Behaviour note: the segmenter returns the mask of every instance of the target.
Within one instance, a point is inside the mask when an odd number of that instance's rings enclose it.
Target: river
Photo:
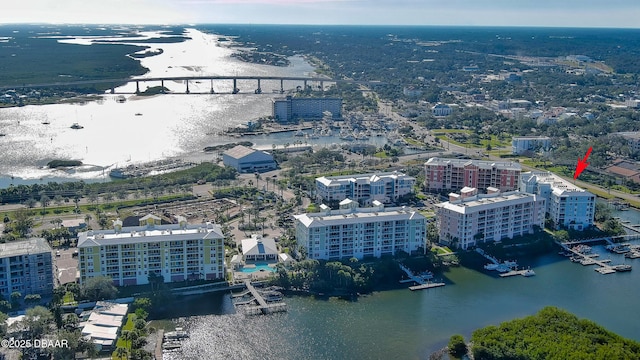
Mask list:
[[[311,297],[287,296],[288,312],[266,316],[247,317],[241,314],[235,314],[229,295],[202,296],[188,302],[174,320],[191,332],[191,337],[185,342],[183,352],[174,359],[228,358],[243,359],[425,359],[433,351],[445,346],[452,334],[461,333],[468,339],[472,331],[478,328],[508,320],[533,314],[545,306],[556,306],[567,310],[582,318],[587,318],[623,336],[640,341],[640,322],[636,321],[637,301],[640,296],[640,270],[640,261],[626,259],[621,255],[609,253],[601,246],[594,246],[593,251],[600,254],[603,259],[611,258],[613,264],[626,263],[635,265],[636,269],[632,272],[603,275],[596,273],[593,266],[582,266],[556,254],[541,256],[520,264],[535,269],[536,276],[528,278],[521,277],[499,278],[494,275],[462,267],[452,269],[442,275],[446,283],[445,287],[413,292],[405,288],[379,292],[360,298],[354,302],[339,300],[318,300]],[[614,213],[640,224],[640,213],[634,210]],[[190,313],[207,315],[185,316]]]
[[[272,114],[272,100],[283,95],[273,93],[273,89],[280,89],[280,81],[263,81],[261,85],[264,93],[260,95],[252,94],[257,85],[256,81],[237,81],[241,94],[185,95],[185,83],[168,81],[164,84],[173,94],[144,97],[128,95],[125,102],[117,102],[118,95],[104,94],[100,100],[76,104],[59,104],[5,108],[0,109],[0,152],[0,188],[14,184],[31,184],[40,182],[81,180],[90,181],[107,181],[108,177],[102,169],[112,167],[176,157],[197,161],[211,161],[215,155],[203,153],[204,147],[239,141],[238,139],[221,135],[224,130]],[[311,76],[315,69],[300,56],[291,57],[289,66],[283,67],[246,63],[231,57],[233,50],[218,42],[219,36],[192,28],[184,30],[191,39],[175,43],[141,43],[131,40],[130,44],[151,46],[152,50],[163,49],[162,54],[140,59],[141,65],[150,70],[142,77],[219,75],[260,76]],[[73,171],[51,170],[44,166],[52,159],[69,159],[80,160],[86,165]],[[297,140],[291,132],[271,137],[265,136],[249,139],[261,145],[292,143]],[[190,92],[208,92],[211,86],[209,81],[190,81]],[[232,92],[232,81],[217,81],[212,84],[217,92]],[[59,40],[85,47],[90,43],[91,37]],[[285,89],[291,90],[303,84],[285,80]],[[130,83],[117,90],[135,92],[135,83]],[[160,83],[140,82],[141,91]],[[83,129],[70,129],[72,123],[79,123]],[[335,140],[327,138],[319,141],[327,144]],[[95,38],[103,41],[110,38]]]

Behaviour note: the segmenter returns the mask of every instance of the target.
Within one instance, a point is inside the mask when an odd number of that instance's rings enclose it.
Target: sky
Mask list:
[[[34,23],[134,24],[265,24],[392,25],[521,26],[584,27],[640,28],[640,0],[321,0],[13,0],[3,3],[0,13],[0,24],[11,23]]]

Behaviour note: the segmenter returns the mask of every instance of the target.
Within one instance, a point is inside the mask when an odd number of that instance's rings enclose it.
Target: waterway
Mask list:
[[[637,311],[637,300],[640,296],[640,260],[629,260],[620,255],[609,253],[601,246],[595,246],[593,250],[601,255],[601,259],[611,258],[613,264],[626,263],[635,266],[632,272],[603,275],[596,273],[593,266],[582,266],[556,254],[552,254],[532,259],[520,265],[533,267],[537,275],[529,278],[521,277],[499,278],[492,274],[466,268],[453,268],[442,276],[447,283],[445,287],[413,292],[405,288],[375,293],[352,302],[340,300],[318,300],[311,297],[286,297],[289,312],[265,316],[246,317],[235,313],[228,295],[202,296],[182,306],[184,313],[176,315],[175,321],[191,331],[191,338],[185,342],[183,353],[169,358],[180,359],[223,358],[254,359],[425,359],[433,351],[445,346],[450,336],[459,332],[468,338],[474,329],[533,314],[545,306],[556,306],[567,310],[582,318],[588,318],[623,336],[640,341],[640,323],[635,315]],[[640,224],[640,213],[631,210],[616,213]],[[185,316],[190,313],[203,315]]]
[[[280,81],[262,81],[263,94],[255,96],[256,81],[238,81],[239,94],[192,94],[198,92],[208,93],[213,85],[217,93],[230,93],[233,86],[232,81],[189,81],[189,90],[193,93],[186,96],[186,83],[165,81],[164,86],[170,89],[172,94],[145,97],[126,95],[126,102],[118,102],[118,95],[104,94],[100,100],[76,104],[58,104],[0,109],[0,154],[0,187],[21,184],[45,183],[51,181],[108,181],[108,168],[177,157],[197,162],[213,160],[217,154],[203,153],[204,147],[239,141],[239,139],[222,135],[225,130],[272,113],[272,99],[283,96],[272,91],[280,89]],[[312,76],[314,68],[300,56],[291,57],[289,66],[281,67],[241,62],[230,55],[236,51],[218,42],[219,35],[211,34],[193,28],[185,30],[190,40],[176,43],[141,43],[131,40],[131,44],[151,46],[152,50],[163,49],[162,54],[140,59],[141,65],[150,70],[142,77],[223,75],[254,76]],[[292,132],[268,136],[259,136],[246,139],[260,145],[284,144],[302,140]],[[81,160],[86,166],[70,171],[46,169],[46,163],[54,159],[66,159]],[[308,140],[311,145],[330,146],[342,142],[337,136]],[[81,38],[60,40],[86,47],[91,39]],[[302,82],[284,81],[285,90],[294,90]],[[368,142],[379,146],[386,142],[386,137],[372,137]],[[117,90],[134,92],[136,84],[130,82]],[[158,82],[140,82],[140,90],[161,84]],[[82,125],[83,129],[70,129],[73,122]]]

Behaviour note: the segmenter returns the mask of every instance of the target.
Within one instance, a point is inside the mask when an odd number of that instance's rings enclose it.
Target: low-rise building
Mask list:
[[[264,238],[258,235],[254,234],[250,238],[241,240],[243,258],[245,262],[258,261],[269,261],[273,263],[278,261],[278,251],[274,238]]]
[[[98,301],[93,310],[84,312],[79,316],[81,317],[79,325],[82,328],[81,333],[84,338],[90,341],[100,350],[107,350],[115,348],[115,344],[121,327],[124,324],[129,305],[105,301]]]
[[[611,135],[617,135],[623,137],[627,142],[630,148],[631,152],[632,153],[636,153],[640,152],[640,132],[618,132]]]
[[[110,277],[116,286],[148,284],[151,273],[163,278],[164,282],[171,282],[195,279],[224,279],[225,272],[223,235],[221,229],[218,225],[210,223],[195,225],[189,225],[183,217],[179,217],[179,224],[160,225],[155,217],[148,216],[141,219],[140,226],[122,227],[122,222],[118,220],[114,221],[114,228],[106,230],[95,230],[79,233],[78,238],[80,282],[82,284],[92,277],[103,276]]]
[[[472,187],[478,189],[485,189],[491,187],[497,188],[501,191],[510,191],[518,188],[518,181],[521,170],[520,164],[514,162],[500,161],[490,161],[463,159],[455,159],[434,157],[429,159],[425,164],[425,185],[427,189],[434,190],[452,190],[456,191],[466,187]]]
[[[411,254],[417,253],[424,250],[426,239],[426,218],[418,212],[412,209],[404,207],[385,208],[382,203],[374,201],[374,207],[364,208],[359,208],[357,202],[346,199],[339,210],[332,210],[325,205],[321,205],[322,212],[294,215],[295,221],[296,237],[299,247],[306,249],[307,257],[311,259],[328,260],[334,260],[354,257],[360,259],[367,257],[380,257],[384,255],[394,255],[401,251]]]
[[[339,176],[332,176],[316,178],[316,193],[318,198],[326,202],[341,201],[348,198],[359,202],[362,204],[369,204],[375,200],[385,203],[389,203],[397,201],[401,197],[412,193],[416,179],[401,172],[393,171],[395,172],[358,174]]]
[[[437,204],[437,220],[440,242],[450,246],[464,249],[475,246],[481,243],[499,241],[506,238],[533,233],[535,226],[542,228],[544,224],[545,201],[541,196],[514,191],[501,193],[497,188],[487,188],[487,194],[478,194],[476,188],[463,188],[460,194],[451,194],[448,202]]]
[[[521,174],[520,185],[520,191],[538,195],[546,200],[546,211],[553,223],[554,229],[567,228],[581,231],[592,226],[594,221],[596,199],[595,195],[569,182],[550,172],[527,172]]]
[[[32,294],[38,294],[42,296],[48,296],[52,294],[53,288],[52,249],[44,238],[30,238],[32,239],[21,240],[0,244],[0,293],[4,298],[8,298],[13,292],[18,292],[23,295]]]
[[[228,150],[223,153],[223,164],[234,168],[241,173],[247,173],[271,171],[277,168],[277,164],[274,159],[273,156],[265,151],[260,151],[240,145],[238,145],[233,148]]]
[[[547,151],[551,148],[551,139],[546,136],[524,136],[520,137],[512,137],[512,154],[520,155],[529,152],[536,152],[540,150]]]
[[[432,107],[432,114],[435,116],[446,116],[450,115],[453,111],[452,107],[446,104],[438,103]]]

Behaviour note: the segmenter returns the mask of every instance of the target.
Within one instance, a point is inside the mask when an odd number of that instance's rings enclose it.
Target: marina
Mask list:
[[[248,279],[243,282],[247,289],[241,293],[233,295],[234,300],[234,306],[246,315],[253,315],[268,314],[287,311],[287,303],[281,302],[283,298],[281,293],[274,289],[266,289],[257,290]]]
[[[632,269],[631,265],[609,265],[612,259],[596,260],[597,256],[593,256],[591,253],[592,249],[590,246],[582,244],[572,247],[560,242],[555,242],[562,247],[566,255],[570,257],[570,261],[579,263],[584,266],[592,265],[596,265],[600,266],[594,270],[601,274],[611,274],[616,272],[629,271]],[[614,244],[607,245],[607,250],[613,249]]]

